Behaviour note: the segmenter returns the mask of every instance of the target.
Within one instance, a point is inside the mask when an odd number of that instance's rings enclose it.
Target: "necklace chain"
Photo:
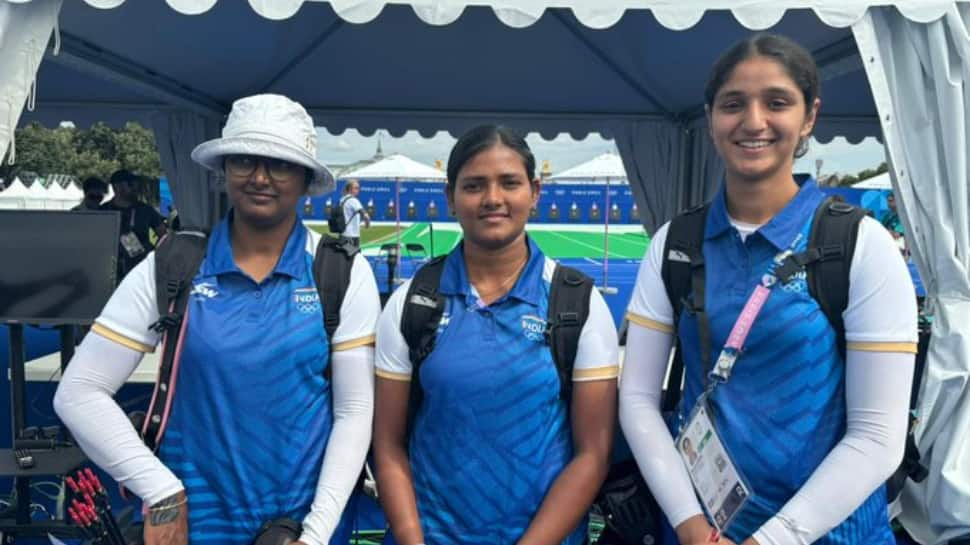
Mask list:
[[[475,286],[480,299],[484,299],[488,296],[491,296],[502,292],[513,280],[517,278],[524,268],[528,260],[528,255],[515,268],[512,273],[493,289],[487,292],[484,291]]]

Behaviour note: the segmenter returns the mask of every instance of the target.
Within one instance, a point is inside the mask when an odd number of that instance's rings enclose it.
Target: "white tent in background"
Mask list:
[[[80,203],[83,198],[83,193],[73,181],[68,181],[66,185],[62,185],[55,181],[48,188],[50,202],[60,206],[48,206],[48,208],[57,208],[69,210]]]
[[[77,204],[77,201],[71,192],[69,192],[66,188],[56,181],[53,181],[48,185],[47,190],[48,208],[69,208]],[[70,206],[66,206],[67,202],[71,202]]]
[[[605,153],[585,162],[552,176],[548,180],[555,183],[568,184],[591,183],[628,183],[627,174],[620,156],[614,153]]]
[[[22,209],[27,208],[27,203],[28,199],[32,198],[28,188],[25,187],[19,178],[15,178],[7,188],[0,192],[0,209]]]
[[[28,195],[25,208],[30,209],[42,210],[48,208],[48,202],[50,198],[48,191],[41,182],[40,179],[35,179],[27,189]]]
[[[433,182],[443,182],[447,179],[445,173],[431,166],[421,163],[401,154],[392,154],[370,164],[341,175],[341,179],[418,181]]]
[[[80,202],[84,197],[84,193],[79,186],[75,183],[71,182],[64,189],[65,195],[76,204]]]
[[[891,190],[892,188],[890,173],[885,172],[859,182],[850,186],[854,189],[860,189],[867,190],[871,189],[886,190]]]

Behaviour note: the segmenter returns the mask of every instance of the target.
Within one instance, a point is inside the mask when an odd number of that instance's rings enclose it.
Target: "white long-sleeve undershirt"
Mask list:
[[[146,446],[122,409],[113,398],[141,361],[143,354],[92,332],[86,335],[67,368],[55,395],[53,405],[58,416],[71,431],[75,439],[88,458],[112,477],[150,505],[185,489],[183,484]]]
[[[112,398],[140,363],[143,354],[93,333],[86,336],[69,365],[54,398],[54,409],[90,460],[150,505],[184,489],[183,484],[145,445],[121,408]],[[304,520],[301,540],[310,545],[325,545],[333,532],[360,473],[370,441],[373,409],[373,346],[363,346],[332,353],[334,422],[323,463],[311,511]]]
[[[325,545],[329,542],[362,470],[371,440],[374,403],[374,346],[363,346],[347,350],[335,352],[331,355],[334,423],[327,445],[320,476],[311,510],[303,522],[303,533],[299,540],[309,545]]]
[[[689,475],[676,449],[673,438],[661,414],[661,394],[668,364],[673,338],[672,334],[646,328],[630,322],[619,394],[619,418],[623,432],[640,470],[652,493],[671,524],[676,527],[691,516],[702,514],[702,510],[694,492]]]
[[[914,355],[896,352],[873,352],[849,350],[846,363],[846,433],[792,499],[753,536],[761,545],[806,544],[814,542],[851,515],[861,504],[895,469],[901,461],[905,444],[909,388],[912,380]],[[662,383],[667,368],[672,335],[630,323],[620,394],[619,416],[623,431],[647,483],[671,524],[675,527],[690,517],[702,512],[691,485],[687,471],[675,449],[671,435],[661,416],[660,404]]]
[[[796,494],[753,535],[761,545],[807,545],[816,541],[854,512],[898,467],[904,455],[907,429],[910,390],[914,369],[914,355],[897,352],[871,352],[848,350],[846,358],[846,432]]]

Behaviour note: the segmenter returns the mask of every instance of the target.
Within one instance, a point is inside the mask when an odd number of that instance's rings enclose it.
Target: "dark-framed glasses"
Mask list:
[[[227,175],[243,177],[252,175],[261,163],[268,176],[275,181],[292,181],[296,179],[302,179],[305,175],[306,170],[303,166],[283,160],[252,155],[227,155],[224,160],[225,168]]]

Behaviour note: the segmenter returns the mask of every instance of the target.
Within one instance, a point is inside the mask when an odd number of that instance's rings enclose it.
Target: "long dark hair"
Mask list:
[[[818,69],[813,57],[805,48],[788,38],[777,34],[761,33],[736,43],[723,53],[714,65],[705,88],[705,104],[711,110],[716,94],[730,77],[735,67],[742,62],[753,57],[760,56],[767,57],[779,63],[800,90],[805,102],[807,116],[816,98],[820,97],[820,86]],[[808,137],[799,142],[795,152],[795,157],[802,157],[808,150]]]
[[[447,182],[449,190],[454,190],[458,174],[463,166],[474,157],[483,151],[499,143],[515,151],[522,159],[526,172],[531,183],[535,178],[536,160],[524,137],[514,130],[504,126],[488,125],[480,125],[463,134],[452,148],[449,156],[447,168]]]

